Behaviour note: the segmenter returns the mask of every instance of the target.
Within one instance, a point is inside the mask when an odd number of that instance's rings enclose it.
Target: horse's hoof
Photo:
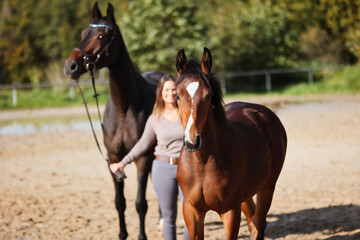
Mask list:
[[[126,240],[128,236],[127,232],[126,234],[119,234],[119,240]]]
[[[140,235],[138,239],[139,240],[147,240],[147,239],[146,235]]]

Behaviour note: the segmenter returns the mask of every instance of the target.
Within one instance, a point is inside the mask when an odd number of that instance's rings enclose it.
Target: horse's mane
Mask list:
[[[211,73],[210,74],[210,79],[207,79],[201,69],[201,65],[196,61],[192,60],[188,60],[187,62],[186,69],[180,76],[176,81],[176,85],[177,85],[186,77],[191,77],[200,76],[205,83],[209,83],[211,87],[212,91],[211,102],[213,106],[215,117],[220,116],[225,118],[223,95],[222,90],[215,74]]]

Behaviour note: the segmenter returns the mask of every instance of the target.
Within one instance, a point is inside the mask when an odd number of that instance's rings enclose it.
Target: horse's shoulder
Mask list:
[[[130,141],[130,145],[138,141],[145,126],[145,124],[150,114],[150,109],[140,109],[135,105],[131,105],[127,110],[123,112],[119,112],[116,108],[113,102],[109,101],[106,106],[104,114],[103,124],[104,130],[104,138],[113,143],[120,144],[124,142]]]

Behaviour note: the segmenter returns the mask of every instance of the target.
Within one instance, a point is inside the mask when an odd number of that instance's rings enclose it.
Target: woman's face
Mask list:
[[[175,90],[176,86],[174,81],[170,80],[165,82],[162,91],[162,97],[165,104],[172,104],[176,103],[175,92]]]

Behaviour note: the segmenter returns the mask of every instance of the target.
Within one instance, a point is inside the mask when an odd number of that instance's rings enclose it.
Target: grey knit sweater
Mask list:
[[[137,158],[143,155],[152,145],[157,140],[154,154],[160,156],[164,156],[178,158],[183,144],[182,140],[184,131],[179,118],[176,122],[172,122],[161,116],[158,118],[151,114],[146,123],[144,131],[140,139],[131,150],[121,161],[125,165],[133,161]]]

